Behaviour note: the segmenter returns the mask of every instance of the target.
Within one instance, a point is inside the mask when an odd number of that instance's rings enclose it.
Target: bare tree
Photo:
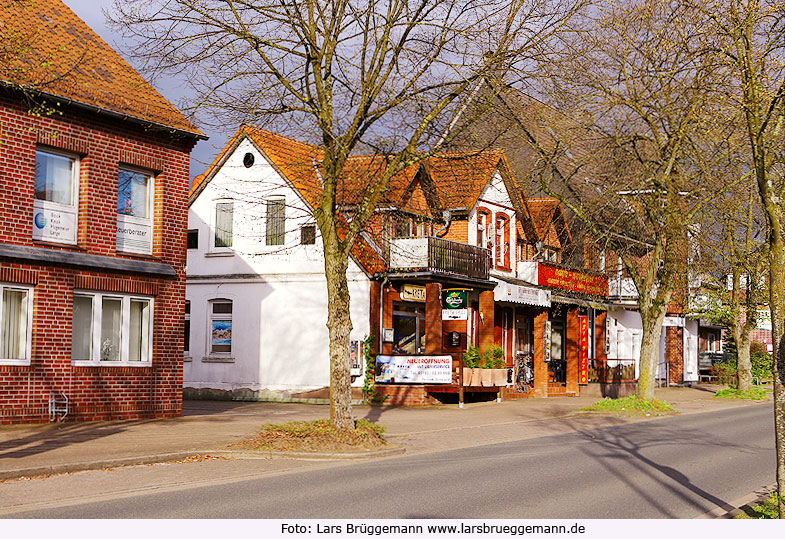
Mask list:
[[[320,169],[324,185],[314,212],[323,242],[329,309],[331,419],[338,428],[352,428],[348,351],[351,326],[346,273],[350,252],[393,176],[426,155],[422,152],[459,96],[480,77],[542,54],[546,44],[585,2],[564,0],[294,0],[284,1],[217,0],[117,1],[115,22],[140,39],[137,52],[153,71],[185,71],[199,96],[198,107],[223,124],[244,121],[273,124],[291,134],[298,134],[321,146]],[[339,182],[350,156],[357,151],[372,152],[382,157],[384,165],[366,178],[361,198],[354,203],[350,222],[341,216]]]
[[[727,327],[733,338],[737,352],[737,388],[746,391],[750,389],[752,380],[750,352],[753,332],[757,324],[759,306],[766,302],[768,264],[765,237],[766,225],[755,188],[743,160],[738,152],[729,152],[727,175],[714,177],[724,185],[722,195],[715,198],[714,203],[699,215],[699,235],[698,247],[703,255],[695,270],[701,286],[708,290],[697,291],[696,297],[706,299],[691,306],[690,311]]]
[[[713,164],[723,155],[727,126],[716,107],[718,64],[716,54],[707,45],[696,10],[675,2],[627,0],[602,5],[575,25],[575,32],[561,44],[562,60],[540,67],[549,76],[543,90],[558,109],[571,115],[543,112],[538,124],[549,126],[551,137],[529,135],[539,154],[538,175],[545,192],[558,198],[581,220],[593,244],[605,253],[605,269],[615,269],[616,260],[635,285],[642,324],[642,338],[637,396],[652,401],[663,321],[672,302],[684,300],[691,254],[688,235],[700,208],[708,202]]]
[[[748,139],[748,166],[756,182],[768,228],[769,296],[773,331],[775,432],[777,455],[777,479],[780,518],[785,518],[785,411],[785,178],[783,168],[783,129],[785,125],[785,6],[776,0],[730,0],[721,2],[706,0],[698,3],[716,36],[718,45],[735,79],[737,91],[732,97],[736,110],[742,115]]]

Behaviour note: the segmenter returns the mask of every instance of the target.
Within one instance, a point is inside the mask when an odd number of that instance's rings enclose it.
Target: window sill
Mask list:
[[[77,251],[86,252],[87,250],[86,248],[79,246],[75,241],[74,243],[68,242],[59,242],[43,240],[39,240],[33,239],[33,244],[37,246],[64,248]]]
[[[123,251],[117,250],[114,252],[118,255],[156,261],[161,261],[161,258],[156,256],[151,253],[140,253],[128,251]]]
[[[205,257],[227,257],[234,256],[236,252],[232,251],[211,251],[213,252],[209,252],[205,253]]]
[[[205,363],[235,363],[235,359],[232,357],[210,356],[204,356],[201,361]]]
[[[20,360],[4,359],[0,359],[0,367],[9,366],[30,366],[31,364],[30,360]]]
[[[76,361],[72,360],[71,363],[73,367],[152,367],[152,362],[131,362],[109,361],[93,362],[95,361]]]

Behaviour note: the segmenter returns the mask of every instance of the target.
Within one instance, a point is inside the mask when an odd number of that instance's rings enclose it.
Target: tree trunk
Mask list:
[[[352,327],[350,316],[350,298],[347,279],[348,257],[339,253],[336,246],[330,247],[326,240],[325,245],[325,272],[328,295],[328,318],[330,369],[330,416],[333,426],[339,429],[354,429],[354,424],[351,406],[351,383],[349,357],[350,335]]]
[[[772,320],[772,324],[774,371],[774,401],[775,441],[777,459],[776,472],[777,487],[779,496],[779,514],[781,519],[785,518],[785,248],[781,236],[770,239],[770,305]]]
[[[642,308],[641,313],[643,331],[640,354],[640,369],[636,394],[638,398],[650,401],[654,400],[654,395],[655,379],[658,365],[660,344],[662,332],[664,315],[664,309],[658,313],[654,313],[644,314]]]
[[[751,371],[751,364],[750,353],[751,339],[748,332],[741,332],[738,337],[734,336],[737,347],[737,386],[740,391],[749,391],[751,387],[752,376]]]

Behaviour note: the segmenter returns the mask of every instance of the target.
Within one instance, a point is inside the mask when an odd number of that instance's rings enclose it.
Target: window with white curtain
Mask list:
[[[216,203],[215,208],[215,218],[213,250],[229,250],[233,245],[233,225],[234,205],[232,201],[224,201]]]
[[[153,318],[152,314],[153,300],[149,298],[110,293],[99,293],[78,292],[74,293],[72,329],[72,362],[77,363],[130,365],[151,364],[152,342],[151,338]]]
[[[0,285],[0,364],[29,364],[31,348],[32,306],[32,289],[27,287],[21,287],[14,285]]]

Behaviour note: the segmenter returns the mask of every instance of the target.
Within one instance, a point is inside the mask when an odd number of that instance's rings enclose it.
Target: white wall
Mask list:
[[[503,212],[509,219],[509,225],[510,229],[509,238],[510,259],[511,271],[503,271],[495,269],[495,250],[494,254],[494,264],[491,269],[491,274],[510,276],[515,276],[516,270],[517,221],[514,206],[505,185],[500,173],[496,170],[491,179],[485,187],[477,202],[470,212],[468,227],[468,244],[477,245],[477,211],[480,206],[492,212],[491,221],[495,227],[497,212]]]
[[[300,245],[300,226],[315,222],[307,206],[248,139],[242,141],[192,205],[189,212],[189,229],[199,229],[199,248],[188,250],[186,299],[191,302],[191,332],[190,361],[184,364],[184,387],[230,390],[243,389],[297,392],[329,386],[327,297],[322,245],[317,231],[316,245]],[[369,332],[370,280],[357,264],[351,260],[347,274],[351,298],[352,340],[362,340]],[[209,355],[209,301],[218,298],[233,300],[231,358],[223,358]],[[283,246],[267,246],[265,239],[266,200],[271,197],[284,199],[286,211],[285,241]],[[231,249],[215,249],[212,245],[216,202],[234,200],[233,245]],[[250,169],[243,166],[243,156],[250,151],[256,161]],[[359,378],[355,385],[363,385]]]

